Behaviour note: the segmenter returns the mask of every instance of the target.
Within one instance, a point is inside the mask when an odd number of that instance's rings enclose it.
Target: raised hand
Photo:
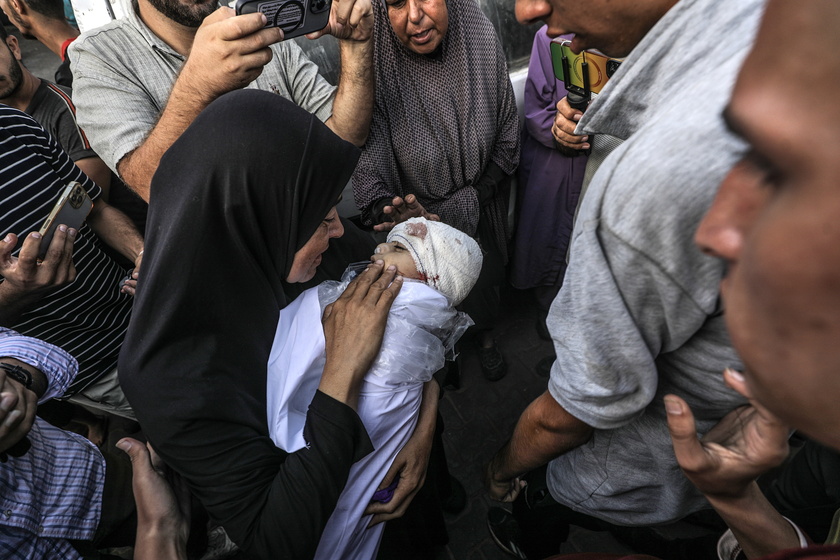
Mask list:
[[[669,427],[677,460],[687,477],[707,496],[731,499],[743,496],[757,477],[771,468],[781,463],[788,455],[788,439],[791,430],[771,413],[757,403],[751,400],[749,405],[740,407],[727,415],[706,434],[698,440],[693,414],[684,399],[668,394],[665,399]],[[727,385],[749,398],[742,375],[732,370],[726,370],[724,374]]]
[[[260,12],[236,16],[231,8],[221,7],[207,17],[198,29],[189,55],[178,79],[187,81],[194,95],[206,97],[206,104],[225,93],[247,86],[262,73],[263,67],[272,60],[272,52],[268,46],[283,39],[282,29],[275,27],[264,28],[267,18]]]
[[[370,40],[373,32],[373,12],[371,0],[332,0],[329,22],[324,29],[305,35],[310,39],[316,39],[326,34],[330,34],[341,40],[348,40],[362,42]]]
[[[392,202],[392,205],[384,207],[383,212],[393,220],[372,226],[375,231],[390,231],[397,224],[414,217],[423,217],[431,221],[440,221],[440,217],[436,214],[429,213],[417,199],[415,195],[409,194],[404,199],[400,197],[395,197]]]

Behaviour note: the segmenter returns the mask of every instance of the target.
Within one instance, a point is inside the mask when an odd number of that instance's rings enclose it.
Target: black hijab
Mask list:
[[[288,303],[281,284],[291,268],[294,253],[306,243],[331,208],[352,173],[360,152],[333,134],[317,118],[275,94],[244,89],[223,96],[208,106],[164,155],[152,182],[145,251],[132,319],[119,362],[120,383],[149,439],[166,461],[187,478],[190,486],[215,518],[234,534],[247,534],[253,516],[287,454],[274,446],[268,435],[265,400],[266,366],[280,310]]]

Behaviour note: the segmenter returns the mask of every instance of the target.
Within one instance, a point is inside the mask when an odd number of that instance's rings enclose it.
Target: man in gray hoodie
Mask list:
[[[662,397],[668,393],[682,395],[696,412],[701,433],[744,400],[723,384],[720,371],[740,364],[725,330],[718,288],[726,266],[703,253],[692,243],[694,233],[720,182],[744,151],[742,142],[727,131],[721,116],[740,65],[754,39],[764,0],[746,0],[737,3],[708,0],[590,0],[517,0],[516,11],[519,22],[546,21],[549,35],[575,33],[572,50],[595,48],[610,56],[628,58],[579,121],[577,134],[609,134],[624,140],[597,171],[581,207],[573,235],[570,262],[564,284],[552,306],[547,322],[557,354],[547,392],[536,399],[523,413],[510,440],[488,465],[486,483],[492,497],[511,502],[523,487],[518,477],[548,462],[546,481],[552,498],[569,509],[621,526],[672,522],[709,505],[681,472],[673,456]]]

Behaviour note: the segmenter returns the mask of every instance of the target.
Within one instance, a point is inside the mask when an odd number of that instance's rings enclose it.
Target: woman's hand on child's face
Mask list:
[[[392,265],[396,267],[398,274],[404,277],[409,278],[419,279],[417,267],[411,254],[400,242],[392,241],[393,242],[381,243],[376,247],[374,255],[371,256],[371,261],[383,260],[385,268]]]
[[[402,285],[402,278],[397,276],[395,267],[385,267],[383,261],[377,261],[350,283],[342,295],[333,303],[327,306],[324,312],[323,323],[326,342],[326,362],[319,389],[334,398],[355,408],[360,383],[380,349],[389,310]]]

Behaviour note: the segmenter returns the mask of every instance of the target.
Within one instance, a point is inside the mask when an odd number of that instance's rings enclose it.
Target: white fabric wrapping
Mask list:
[[[324,531],[315,559],[371,559],[376,555],[384,523],[367,530],[369,517],[362,514],[394,459],[413,433],[421,404],[423,384],[443,365],[445,351],[452,351],[455,342],[472,322],[466,315],[453,309],[442,294],[422,283],[406,281],[390,312],[381,351],[362,385],[358,411],[373,444],[375,451],[354,465],[350,472],[348,483]],[[323,307],[338,297],[346,287],[345,283],[326,282],[305,292],[281,312],[268,365],[267,386],[267,414],[270,436],[278,447],[293,452],[306,446],[303,433],[307,409],[317,389],[323,369],[325,342],[321,321]]]

